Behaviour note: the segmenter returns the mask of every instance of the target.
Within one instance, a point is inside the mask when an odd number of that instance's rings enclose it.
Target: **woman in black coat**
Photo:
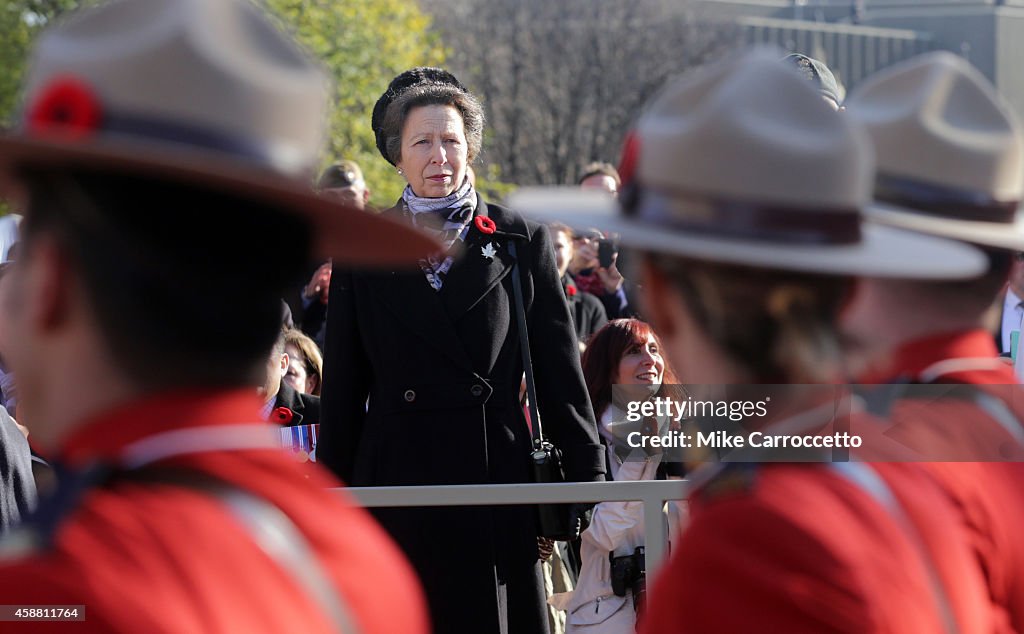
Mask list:
[[[519,259],[532,358],[545,434],[562,451],[567,480],[585,481],[603,480],[604,459],[582,373],[570,314],[560,287],[548,230],[500,206],[485,203],[474,191],[466,170],[479,151],[484,124],[481,106],[449,73],[437,69],[415,69],[398,76],[373,110],[378,148],[409,182],[401,201],[385,213],[436,234],[449,250],[421,263],[421,271],[337,272],[332,276],[325,357],[322,424],[318,458],[351,486],[505,483],[530,482],[531,437],[518,396],[523,372],[512,287],[513,243]],[[378,509],[375,514],[409,556],[424,584],[436,632],[533,634],[547,631],[544,597],[538,563],[536,514],[532,506]]]

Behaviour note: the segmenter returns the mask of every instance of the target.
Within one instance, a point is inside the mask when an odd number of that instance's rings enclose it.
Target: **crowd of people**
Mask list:
[[[391,79],[369,118],[379,153],[407,183],[399,200],[384,210],[370,208],[371,186],[352,160],[331,165],[314,179],[328,99],[323,71],[251,3],[239,0],[123,0],[99,5],[45,31],[34,49],[20,124],[0,138],[0,188],[20,214],[0,220],[0,388],[0,598],[8,605],[61,607],[45,628],[85,619],[91,631],[287,631],[616,634],[678,632],[1024,633],[1024,417],[1014,365],[1024,309],[1024,222],[1016,221],[1024,193],[1024,128],[989,81],[962,58],[941,51],[910,59],[865,80],[848,97],[825,64],[804,55],[758,50],[721,59],[668,82],[629,129],[618,166],[581,157],[580,178],[562,188],[524,188],[498,203],[478,193],[472,169],[487,136],[483,104],[451,72],[437,68],[412,68]],[[671,556],[647,591],[643,504],[618,501],[557,506],[558,536],[527,505],[361,509],[341,487],[528,483],[541,439],[556,446],[565,482],[685,479],[688,499],[667,505]],[[848,453],[761,454],[758,460],[625,440],[718,430],[715,417],[629,416],[636,403],[690,400],[689,388],[802,385],[776,395],[772,416],[739,421],[748,432],[818,437],[854,430],[866,440]]]

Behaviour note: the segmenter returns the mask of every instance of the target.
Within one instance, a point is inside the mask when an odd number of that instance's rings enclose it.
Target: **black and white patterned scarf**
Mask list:
[[[444,280],[454,261],[453,256],[447,253],[455,242],[464,240],[470,226],[477,201],[474,189],[468,178],[459,189],[444,198],[424,198],[416,196],[408,185],[402,194],[402,202],[406,213],[410,216],[414,226],[435,235],[444,246],[446,252],[440,252],[418,262],[432,288],[439,292],[442,287]]]

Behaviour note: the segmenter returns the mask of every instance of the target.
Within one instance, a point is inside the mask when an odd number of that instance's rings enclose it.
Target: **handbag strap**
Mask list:
[[[516,318],[519,336],[521,352],[527,387],[528,404],[531,422],[530,426],[534,449],[540,449],[544,440],[540,415],[538,410],[535,384],[531,359],[521,277],[517,252],[515,241],[510,241],[508,247],[509,252],[513,259],[512,276]]]

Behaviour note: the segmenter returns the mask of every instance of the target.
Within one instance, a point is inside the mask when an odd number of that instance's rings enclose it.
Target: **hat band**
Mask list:
[[[715,199],[703,196],[675,192],[669,193],[646,188],[638,188],[633,193],[624,192],[623,205],[626,215],[665,227],[724,238],[736,238],[768,243],[802,245],[838,245],[855,244],[861,242],[861,212],[855,208],[802,208]]]
[[[266,144],[190,124],[130,114],[104,111],[101,119],[93,134],[110,134],[140,142],[160,142],[195,149],[203,149],[226,155],[233,159],[246,161],[292,174],[299,174],[307,166],[282,165],[281,152],[276,152]],[[39,126],[38,122],[32,122],[28,128],[33,135],[46,136],[51,132],[61,134],[60,123],[54,124],[52,128]],[[82,135],[81,139],[83,143],[88,142],[90,136]]]
[[[897,206],[911,212],[957,220],[1013,224],[1020,201],[1005,202],[996,200],[985,192],[941,186],[912,179],[884,174],[877,174],[874,197],[877,201]]]

